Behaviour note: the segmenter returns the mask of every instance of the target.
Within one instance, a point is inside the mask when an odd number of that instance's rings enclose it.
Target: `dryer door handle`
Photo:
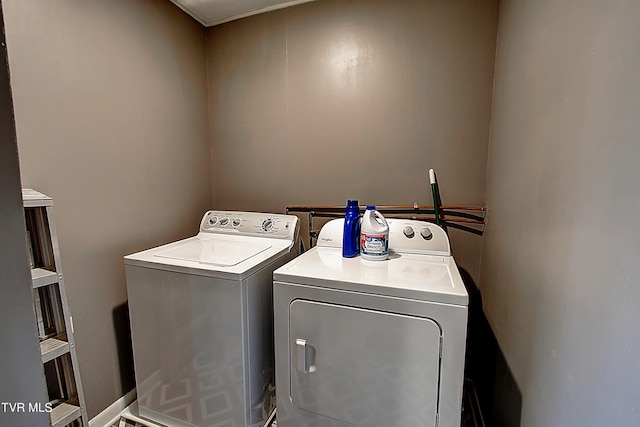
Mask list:
[[[298,337],[295,341],[296,347],[296,351],[297,367],[298,371],[305,373],[315,372],[316,369],[315,364],[315,357],[316,349],[312,345],[308,344],[306,340]]]

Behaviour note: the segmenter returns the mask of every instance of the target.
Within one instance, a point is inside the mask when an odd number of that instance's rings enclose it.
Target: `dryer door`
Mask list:
[[[290,360],[291,398],[294,404],[301,409],[357,426],[436,426],[440,370],[441,328],[431,319],[304,300],[295,300],[290,305]]]

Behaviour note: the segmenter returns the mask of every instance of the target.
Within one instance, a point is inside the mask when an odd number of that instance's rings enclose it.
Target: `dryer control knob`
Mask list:
[[[241,220],[240,218],[236,218],[232,220],[232,225],[235,229],[236,228],[241,224]]]
[[[220,224],[222,227],[226,227],[229,224],[230,220],[228,217],[223,217],[225,218],[220,219]]]
[[[210,226],[214,226],[218,221],[218,217],[214,215],[208,217],[208,223]]]
[[[408,226],[405,226],[403,230],[404,235],[408,238],[413,238],[415,234],[415,233],[412,227]]]
[[[433,235],[430,229],[425,227],[425,228],[422,229],[420,233],[422,237],[426,240],[428,240],[432,239]]]

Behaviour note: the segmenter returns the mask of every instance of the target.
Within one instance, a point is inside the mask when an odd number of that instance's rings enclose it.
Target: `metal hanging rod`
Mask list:
[[[484,231],[486,207],[448,205],[440,205],[438,211],[442,225],[482,236]],[[433,206],[415,205],[376,205],[376,210],[391,218],[398,218],[417,219],[436,223],[436,210]],[[307,206],[286,206],[286,214],[299,213],[308,214],[309,236],[309,245],[313,247],[313,239],[317,238],[318,231],[313,230],[313,221],[314,217],[323,218],[338,218],[344,216],[345,206],[331,205]],[[359,210],[364,211],[365,206],[361,206]]]

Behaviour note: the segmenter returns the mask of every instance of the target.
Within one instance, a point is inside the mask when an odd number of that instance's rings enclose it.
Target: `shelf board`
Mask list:
[[[58,282],[58,278],[57,273],[52,271],[40,268],[35,268],[31,270],[32,283],[33,289],[40,287],[50,285]]]
[[[53,204],[52,198],[36,191],[32,189],[22,189],[23,207],[39,207],[52,206]]]
[[[79,406],[69,404],[65,402],[55,407],[50,414],[51,418],[51,427],[58,427],[65,426],[81,416],[81,410]]]
[[[70,348],[68,342],[55,338],[50,338],[40,342],[40,348],[43,364],[65,354],[69,352]]]

